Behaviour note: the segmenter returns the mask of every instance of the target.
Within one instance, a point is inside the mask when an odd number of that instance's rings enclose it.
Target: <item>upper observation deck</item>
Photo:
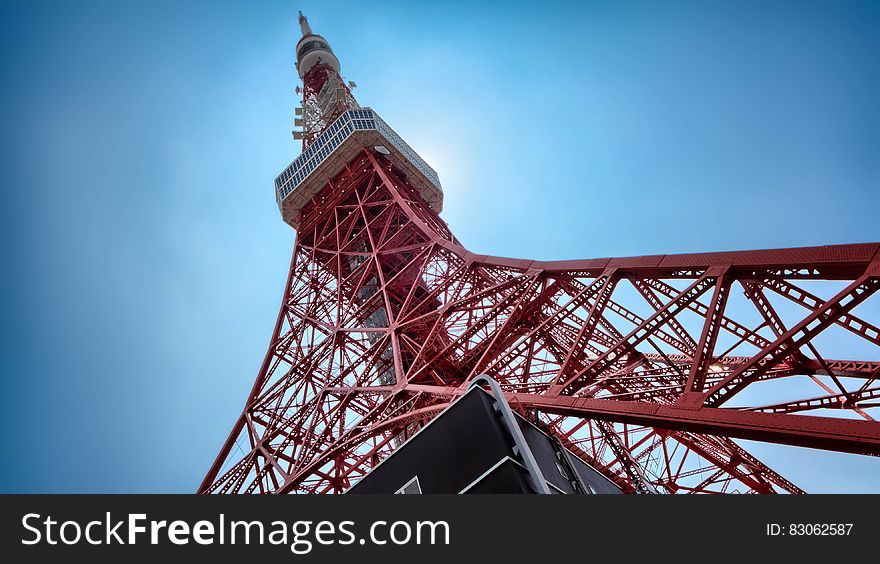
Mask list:
[[[306,147],[302,153],[275,179],[276,199],[284,221],[296,229],[300,224],[303,207],[363,149],[373,149],[390,161],[395,168],[404,173],[408,182],[430,206],[438,213],[442,210],[443,194],[438,174],[371,108],[359,108],[345,111]]]

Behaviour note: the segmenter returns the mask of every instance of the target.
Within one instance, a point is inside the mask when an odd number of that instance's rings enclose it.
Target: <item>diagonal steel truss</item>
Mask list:
[[[871,416],[880,406],[880,362],[826,358],[820,351],[855,351],[861,356],[878,357],[880,329],[864,315],[880,311],[870,299],[880,288],[880,243],[790,249],[545,262],[476,255],[463,248],[440,218],[383,156],[366,147],[304,208],[279,316],[264,360],[243,411],[198,491],[205,493],[341,493],[463,392],[476,375],[488,374],[502,385],[512,406],[550,432],[628,492],[649,488],[669,492],[802,492],[732,440],[738,438],[877,456],[880,452],[880,424]]]

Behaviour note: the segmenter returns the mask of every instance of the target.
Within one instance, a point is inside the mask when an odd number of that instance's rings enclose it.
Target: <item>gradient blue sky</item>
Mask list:
[[[382,2],[275,2],[4,2],[0,32],[3,72],[2,202],[3,222],[2,420],[5,430],[0,491],[97,492],[193,492],[236,418],[259,366],[278,307],[295,233],[279,219],[271,181],[299,152],[290,136],[295,100],[296,8],[307,12],[315,30],[329,38],[362,104],[372,106],[439,171],[446,195],[444,217],[468,249],[497,255],[549,259],[880,241],[880,33],[880,4],[869,2]],[[754,450],[799,485],[810,491],[878,491],[878,461],[796,449],[758,448]]]

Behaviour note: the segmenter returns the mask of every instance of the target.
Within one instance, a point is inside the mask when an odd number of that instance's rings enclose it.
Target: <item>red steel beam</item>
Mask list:
[[[748,362],[738,367],[734,372],[712,387],[707,394],[706,402],[715,405],[720,405],[729,399],[751,379],[756,378],[776,364],[781,359],[795,351],[830,325],[843,314],[847,313],[880,289],[880,279],[874,276],[876,270],[880,270],[880,261],[875,265],[870,265],[867,273],[855,281],[780,337],[776,341],[756,355]]]
[[[687,392],[702,392],[708,367],[713,358],[712,354],[720,331],[721,321],[730,291],[731,279],[723,274],[716,279],[715,289],[705,320],[700,340],[685,387]]]
[[[510,401],[546,413],[649,426],[662,429],[684,431],[843,452],[880,456],[880,426],[876,422],[834,418],[765,413],[706,407],[691,409],[653,403],[563,396],[550,397],[531,394],[515,393],[509,395]]]
[[[677,274],[689,271],[704,271],[712,266],[729,265],[736,279],[752,277],[763,281],[767,273],[775,273],[786,279],[809,278],[828,280],[852,280],[860,276],[880,249],[880,243],[866,243],[794,248],[682,254],[553,261],[542,261],[479,255],[468,251],[455,242],[443,239],[437,242],[465,259],[488,266],[498,266],[510,268],[539,269],[550,275],[581,273],[586,276],[598,276],[607,268],[617,267],[622,277],[633,276],[651,278],[697,278],[692,274]]]

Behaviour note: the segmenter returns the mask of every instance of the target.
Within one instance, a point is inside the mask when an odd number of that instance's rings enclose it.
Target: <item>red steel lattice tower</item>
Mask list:
[[[880,329],[864,317],[878,308],[868,299],[880,289],[880,243],[804,248],[543,262],[476,255],[463,248],[440,217],[442,194],[438,175],[372,109],[359,107],[325,38],[313,33],[301,14],[302,37],[297,44],[297,69],[303,85],[295,138],[303,140],[303,153],[275,180],[277,199],[283,219],[297,231],[287,285],[268,351],[240,417],[199,489],[200,493],[341,493],[463,392],[474,377],[486,373],[500,383],[512,405],[629,492],[798,492],[802,491],[743,449],[736,438],[876,456],[880,453],[880,424],[871,416],[880,406],[880,361],[828,359],[821,351],[829,346],[877,358]]]

